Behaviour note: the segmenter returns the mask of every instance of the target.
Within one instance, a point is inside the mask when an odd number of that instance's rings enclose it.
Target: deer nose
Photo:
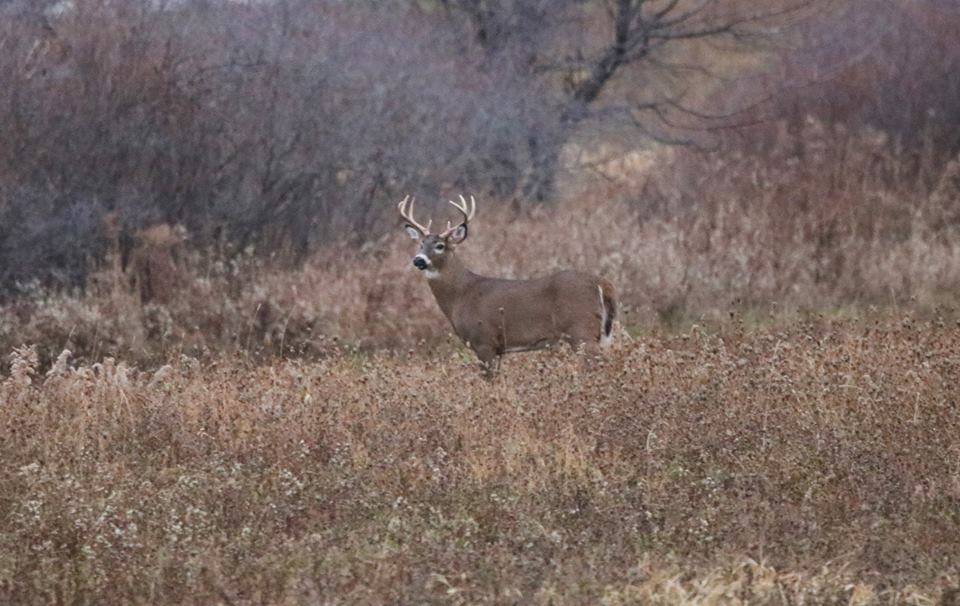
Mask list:
[[[422,256],[418,256],[413,259],[414,266],[421,270],[425,270],[428,264],[425,258],[421,257]]]

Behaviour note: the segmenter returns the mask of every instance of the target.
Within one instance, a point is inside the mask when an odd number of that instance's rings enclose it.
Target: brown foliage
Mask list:
[[[770,93],[763,117],[789,118],[788,131],[797,138],[808,116],[852,134],[871,127],[908,172],[931,188],[945,163],[957,155],[958,60],[957,8],[947,0],[814,2],[809,18],[758,21],[754,2],[665,3],[661,15],[654,2],[625,1],[609,15],[597,2],[393,2],[385,4],[280,0],[265,3],[209,2],[146,3],[139,0],[92,0],[64,3],[7,0],[0,9],[0,294],[28,292],[34,283],[81,288],[105,252],[100,217],[113,210],[133,230],[161,222],[187,226],[197,247],[213,246],[285,256],[297,262],[343,235],[360,241],[388,230],[388,200],[409,192],[436,194],[468,188],[484,197],[523,206],[530,200],[516,195],[522,188],[545,195],[552,170],[570,178],[560,160],[562,143],[613,139],[635,149],[648,146],[651,139],[713,141],[702,129],[727,127],[748,118],[738,111]],[[779,143],[780,123],[767,121],[755,129],[735,129],[747,142],[726,148],[766,154]],[[605,82],[603,95],[576,93],[581,78],[595,72]],[[789,48],[775,64],[768,46],[752,47],[760,39]],[[650,26],[663,44],[644,44]],[[618,44],[616,22],[629,26]],[[697,118],[699,114],[735,116],[717,120]],[[765,11],[797,3],[765,3]]]
[[[12,603],[131,601],[194,603],[413,603],[703,603],[928,603],[960,579],[960,479],[955,465],[960,424],[955,387],[960,379],[960,328],[906,317],[880,323],[813,318],[778,329],[744,330],[742,324],[620,342],[595,371],[584,372],[574,357],[556,352],[510,358],[499,381],[488,383],[457,355],[424,349],[415,354],[335,355],[321,362],[283,361],[259,368],[229,357],[202,364],[189,356],[149,374],[112,360],[74,367],[66,352],[44,376],[31,349],[17,351],[10,376],[0,388],[0,599]]]
[[[906,306],[924,312],[955,305],[960,279],[960,257],[954,244],[960,236],[960,211],[955,162],[944,171],[932,194],[901,171],[901,157],[888,153],[876,132],[852,133],[811,120],[795,135],[782,128],[782,141],[763,159],[726,150],[715,154],[661,153],[653,170],[619,181],[615,174],[574,192],[554,209],[515,213],[481,197],[482,216],[461,252],[469,267],[484,275],[533,278],[565,267],[591,271],[612,281],[625,307],[624,324],[633,332],[661,324],[674,327],[719,321],[732,309],[752,316],[788,319],[805,310]],[[65,347],[89,363],[108,355],[157,366],[184,353],[199,357],[236,350],[267,356],[323,356],[342,346],[365,349],[452,346],[447,326],[423,281],[411,267],[412,246],[396,226],[386,237],[358,246],[346,242],[320,250],[297,269],[250,254],[225,257],[217,251],[177,253],[175,228],[157,227],[165,236],[142,250],[156,252],[167,265],[177,256],[175,294],[168,302],[135,296],[126,288],[116,288],[118,270],[111,265],[96,273],[85,293],[39,290],[0,306],[0,351],[35,343],[45,366]],[[436,220],[444,220],[438,205]]]
[[[762,104],[765,114],[790,119],[792,129],[801,129],[803,120],[810,116],[832,126],[841,125],[853,133],[867,126],[884,135],[886,149],[900,152],[904,162],[903,171],[912,170],[929,179],[960,152],[960,132],[955,126],[960,117],[960,83],[954,75],[960,67],[960,39],[954,34],[960,26],[960,8],[950,0],[900,0],[878,3],[867,0],[845,0],[835,3],[835,10],[818,12],[792,31],[792,43],[780,52],[775,71],[753,81],[734,81],[722,87],[721,97],[728,107],[745,106],[744,98],[756,100],[770,94],[772,102]],[[768,140],[770,130],[764,125],[742,138],[748,148]],[[762,83],[763,93],[758,95],[757,82]]]

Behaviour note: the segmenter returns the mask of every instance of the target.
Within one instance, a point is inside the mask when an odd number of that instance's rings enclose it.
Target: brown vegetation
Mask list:
[[[259,367],[226,357],[205,365],[187,356],[150,374],[113,360],[74,368],[67,352],[43,375],[31,349],[17,351],[10,376],[0,387],[0,599],[7,603],[492,603],[930,603],[960,581],[960,473],[958,467],[960,327],[942,321],[905,318],[880,322],[809,319],[784,328],[746,331],[736,322],[713,334],[702,329],[620,342],[600,367],[586,374],[573,356],[559,352],[511,358],[497,383],[483,381],[461,355],[425,350],[415,354],[335,355],[315,364],[292,360]]]
[[[483,214],[460,253],[470,268],[485,275],[515,278],[541,276],[564,267],[594,272],[615,284],[625,311],[622,321],[633,332],[651,327],[717,323],[732,311],[788,319],[805,310],[840,310],[850,307],[910,308],[923,313],[955,307],[960,281],[960,217],[956,162],[949,165],[931,192],[900,172],[902,157],[885,152],[872,133],[854,134],[811,120],[794,136],[782,130],[782,140],[765,159],[734,153],[661,153],[656,170],[593,184],[552,208],[516,213],[480,197]],[[297,269],[249,253],[225,259],[218,250],[183,252],[177,270],[176,294],[170,301],[141,304],[137,293],[118,287],[117,269],[111,266],[96,273],[83,294],[39,289],[0,306],[0,351],[36,343],[44,368],[66,347],[81,361],[95,362],[106,356],[157,366],[183,353],[200,358],[238,350],[260,356],[322,356],[343,345],[360,349],[405,348],[421,342],[449,347],[449,328],[424,282],[410,264],[415,249],[398,225],[383,237],[359,246],[347,243],[319,250]],[[445,204],[423,209],[442,221]]]
[[[657,140],[716,146],[719,132],[742,135],[725,143],[727,151],[764,156],[778,143],[781,119],[795,137],[808,116],[855,133],[870,127],[883,136],[883,152],[899,155],[904,174],[920,172],[927,188],[958,151],[957,116],[958,12],[949,1],[789,0],[762,3],[766,12],[801,5],[807,9],[774,19],[752,2],[713,0],[706,2],[614,2],[559,0],[397,0],[388,3],[290,0],[248,3],[214,0],[153,3],[145,0],[6,0],[0,7],[0,297],[28,293],[36,284],[81,289],[106,252],[102,216],[112,211],[131,232],[158,223],[185,225],[195,247],[278,256],[295,263],[343,235],[357,242],[392,229],[388,201],[413,192],[425,197],[469,191],[484,199],[527,209],[538,195],[549,205],[569,196],[564,188],[553,189],[553,173],[565,182],[582,178],[582,164],[562,162],[565,144],[592,145],[613,140],[629,150],[646,150]],[[742,112],[768,96],[760,116]],[[731,127],[756,119],[762,123],[751,131]]]
[[[0,599],[11,602],[352,603],[930,603],[950,597],[960,582],[960,474],[958,458],[960,345],[955,296],[959,283],[956,165],[950,165],[932,194],[897,175],[898,160],[859,137],[809,121],[802,135],[805,161],[788,154],[766,158],[675,154],[664,170],[647,174],[642,194],[615,183],[561,204],[556,211],[486,212],[463,252],[479,271],[525,277],[563,266],[590,268],[618,283],[628,310],[618,344],[592,373],[563,351],[514,357],[492,385],[479,378],[472,354],[457,343],[411,262],[411,242],[399,231],[362,247],[334,246],[313,256],[301,271],[282,270],[256,257],[187,256],[182,286],[168,303],[141,304],[135,292],[115,287],[114,270],[100,271],[84,295],[39,291],[2,307],[0,335],[7,350],[18,347],[0,393]]]
[[[0,1],[0,351],[11,364],[0,364],[0,603],[74,603],[935,604],[952,604],[960,593],[960,298],[960,221],[956,9],[949,0],[815,2],[801,24],[762,30],[766,48],[741,29],[712,43],[642,47],[656,5],[682,10],[686,2],[420,1],[380,3],[85,0],[46,11],[55,2]],[[414,248],[392,219],[398,194],[419,193],[424,201],[475,193],[482,212],[460,254],[479,274],[519,278],[575,267],[613,282],[623,308],[613,350],[590,372],[565,350],[511,357],[496,382],[484,382],[410,263]],[[687,25],[751,3],[705,1]],[[640,51],[598,73],[619,40]],[[581,95],[592,74],[602,78],[603,93]],[[552,192],[547,204],[533,205],[523,192]],[[698,144],[679,148],[652,144],[653,139]],[[442,223],[442,204],[422,209]]]

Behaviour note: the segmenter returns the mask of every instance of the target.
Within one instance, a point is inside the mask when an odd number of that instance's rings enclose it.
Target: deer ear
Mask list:
[[[416,240],[420,240],[421,236],[420,232],[412,226],[408,224],[403,227],[411,239]]]
[[[449,241],[454,244],[459,244],[467,238],[468,234],[468,227],[466,223],[461,223],[448,238]]]

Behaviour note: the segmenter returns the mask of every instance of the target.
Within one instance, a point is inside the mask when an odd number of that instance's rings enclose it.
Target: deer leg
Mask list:
[[[485,373],[485,377],[491,380],[496,377],[499,371],[502,356],[497,355],[489,362],[486,368]]]
[[[602,350],[596,335],[571,335],[567,340],[576,353],[582,357],[583,366],[585,370],[592,370],[595,366],[596,361],[601,357]]]
[[[499,369],[501,355],[493,347],[485,346],[475,348],[475,352],[480,361],[482,371],[484,378],[491,379],[496,375]]]

